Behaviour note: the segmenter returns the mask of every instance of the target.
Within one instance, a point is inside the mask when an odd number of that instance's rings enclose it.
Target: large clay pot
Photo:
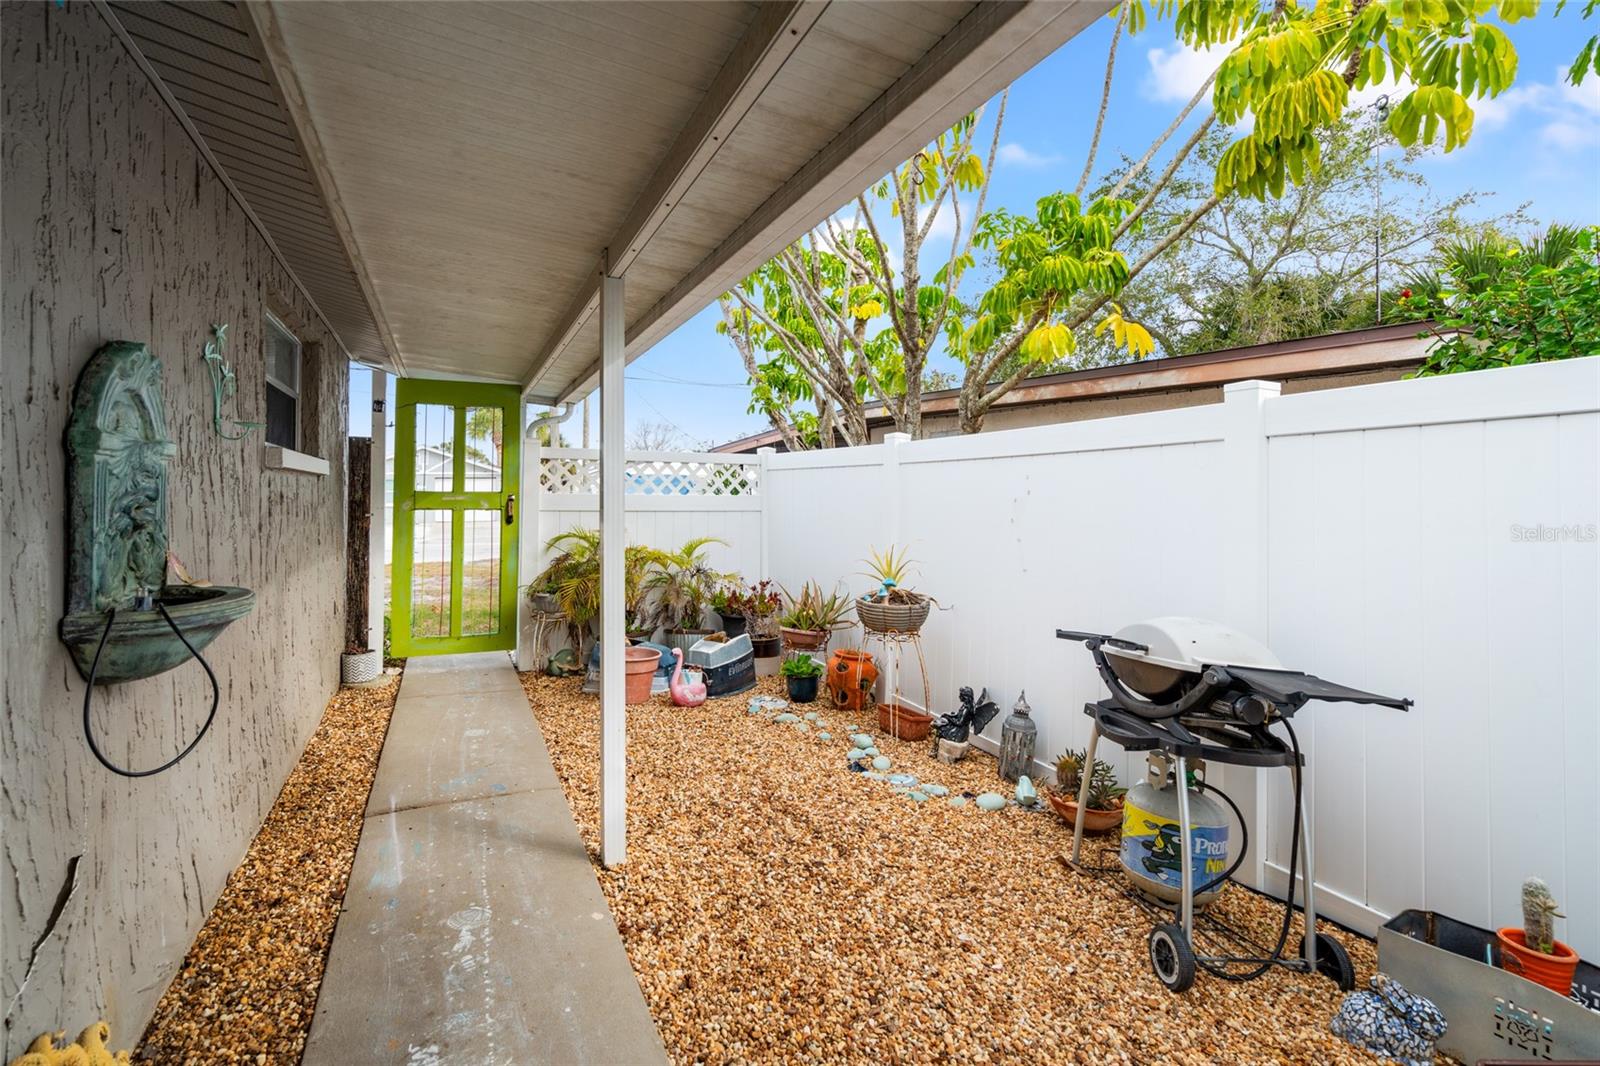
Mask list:
[[[878,675],[878,670],[870,653],[855,649],[837,649],[830,655],[827,666],[828,685],[834,706],[840,710],[860,710],[865,706]]]
[[[646,702],[650,699],[652,678],[659,664],[661,652],[654,648],[628,647],[625,656],[625,703],[632,705]]]

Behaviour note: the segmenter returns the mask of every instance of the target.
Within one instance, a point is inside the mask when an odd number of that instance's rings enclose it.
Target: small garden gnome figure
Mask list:
[[[1037,732],[1037,728],[1030,716],[1031,709],[1025,698],[1025,692],[1021,694],[1012,711],[1003,724],[1001,749],[1000,774],[1006,780],[1014,782],[1031,771]]]

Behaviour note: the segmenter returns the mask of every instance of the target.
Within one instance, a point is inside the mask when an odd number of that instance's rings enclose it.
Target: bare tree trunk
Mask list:
[[[372,505],[371,478],[371,438],[353,437],[348,440],[347,484],[347,499],[346,652],[369,651],[370,536]]]

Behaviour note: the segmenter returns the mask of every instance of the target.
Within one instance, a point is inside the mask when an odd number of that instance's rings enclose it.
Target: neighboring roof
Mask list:
[[[1249,379],[1285,380],[1386,368],[1404,368],[1421,364],[1430,340],[1419,337],[1432,323],[1410,322],[1187,355],[1124,363],[1028,378],[996,402],[995,409],[1033,406],[1096,397],[1209,387]],[[781,438],[774,429],[719,445],[712,451],[736,453],[779,444]],[[925,392],[921,409],[924,416],[956,411],[959,388]],[[879,426],[891,421],[881,405],[868,410],[868,425]]]
[[[598,368],[598,281],[602,267],[626,279],[627,357],[635,357],[969,110],[988,99],[1111,7],[1111,3],[841,0],[644,3],[212,3],[105,7],[160,79],[351,353],[408,374],[520,383],[531,402],[551,403],[587,392]]]

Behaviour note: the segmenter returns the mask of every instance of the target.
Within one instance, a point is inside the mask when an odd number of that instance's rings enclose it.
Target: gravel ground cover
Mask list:
[[[160,1001],[135,1055],[135,1061],[180,1064],[204,1063],[291,1064],[299,1062],[314,1012],[329,945],[353,861],[368,797],[399,686],[398,674],[382,687],[341,689],[330,701],[322,719],[241,863],[227,882],[179,970]]]
[[[1145,945],[1151,917],[1123,894],[1121,878],[1092,878],[1062,868],[1072,831],[1050,811],[1035,813],[1011,806],[993,814],[934,795],[919,804],[892,785],[846,771],[850,726],[867,727],[892,770],[961,792],[1010,791],[998,778],[994,759],[977,751],[952,768],[929,757],[926,745],[884,737],[872,721],[815,704],[784,709],[819,712],[824,724],[780,724],[746,711],[752,692],[681,710],[662,696],[629,711],[628,862],[617,872],[598,867],[598,703],[574,681],[524,674],[522,680],[647,1000],[675,1063],[749,1062],[1372,1063],[1380,1060],[1343,1044],[1326,1030],[1342,996],[1328,980],[1278,972],[1244,985],[1202,975],[1188,994],[1174,997],[1149,972]],[[1213,910],[1269,945],[1275,940],[1282,907],[1230,885]],[[1376,965],[1372,943],[1340,931],[1363,984]],[[1091,861],[1111,864],[1115,855],[1103,842]],[[777,679],[767,679],[757,692],[780,695]]]

